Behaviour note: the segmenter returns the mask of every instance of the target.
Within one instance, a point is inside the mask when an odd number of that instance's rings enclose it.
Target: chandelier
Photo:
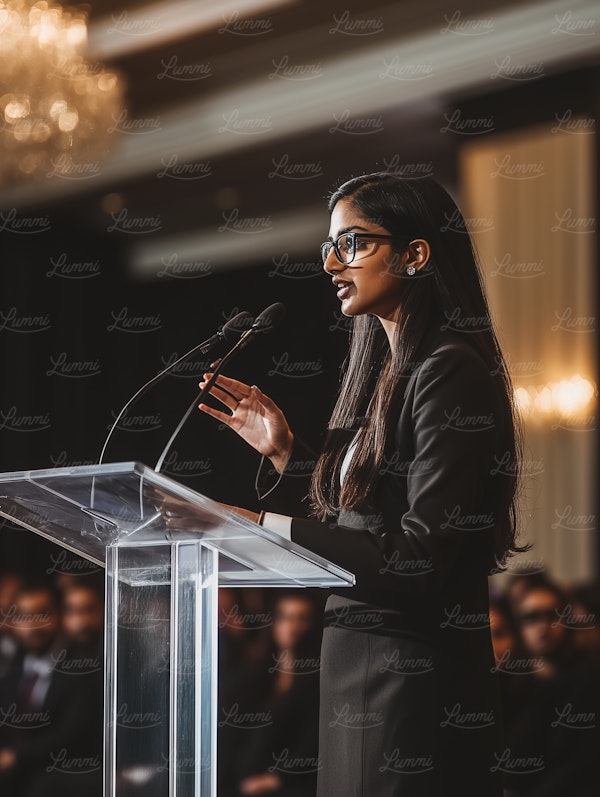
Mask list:
[[[123,83],[118,74],[86,61],[80,53],[87,40],[86,15],[75,9],[66,9],[51,2],[27,0],[0,0],[0,140],[3,154],[0,160],[0,184],[6,185],[29,178],[49,177],[55,175],[66,177],[91,176],[99,169],[99,161],[109,152],[111,124],[122,108]]]

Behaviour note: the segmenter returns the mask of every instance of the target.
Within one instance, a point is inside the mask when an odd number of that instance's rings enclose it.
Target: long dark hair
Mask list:
[[[422,238],[429,243],[431,254],[429,261],[417,275],[404,279],[396,314],[396,337],[391,349],[379,320],[369,314],[353,318],[349,353],[343,366],[340,392],[329,423],[329,433],[311,480],[310,499],[313,513],[322,519],[336,515],[342,507],[364,512],[372,509],[370,502],[378,484],[390,432],[394,427],[406,382],[417,362],[420,348],[431,329],[447,326],[469,329],[469,338],[493,374],[505,417],[502,454],[510,457],[510,474],[502,480],[496,504],[495,557],[501,567],[511,554],[528,548],[516,545],[519,464],[522,458],[522,434],[510,376],[493,327],[477,257],[463,218],[451,196],[432,178],[408,180],[383,172],[356,177],[342,184],[329,198],[329,212],[344,198],[365,220],[384,227],[390,234],[405,242]],[[355,451],[340,490],[339,475],[346,448],[339,445],[340,437],[348,439],[350,430],[358,430]],[[400,245],[395,247],[397,256],[403,250]]]

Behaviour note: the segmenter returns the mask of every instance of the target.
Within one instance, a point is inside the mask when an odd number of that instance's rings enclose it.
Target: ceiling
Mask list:
[[[433,170],[441,179],[452,180],[456,151],[465,136],[460,124],[486,124],[485,115],[467,117],[463,104],[473,97],[509,92],[524,84],[530,92],[563,71],[597,66],[600,49],[600,7],[592,0],[536,2],[463,0],[459,6],[441,0],[390,2],[377,6],[367,0],[303,2],[292,0],[170,0],[155,2],[96,0],[89,4],[89,60],[119,69],[127,82],[127,112],[108,123],[115,129],[113,154],[90,179],[53,178],[0,190],[0,211],[12,208],[30,214],[48,209],[65,222],[91,230],[122,233],[131,266],[141,272],[156,270],[173,256],[192,263],[209,260],[217,268],[257,261],[275,251],[291,256],[306,249],[305,240],[323,233],[323,197],[336,181],[363,168],[404,168],[417,174]]]

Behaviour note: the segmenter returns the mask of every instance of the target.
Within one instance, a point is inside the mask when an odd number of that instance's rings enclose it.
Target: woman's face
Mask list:
[[[367,240],[363,242],[358,239],[355,258],[348,266],[339,262],[332,247],[324,264],[324,269],[331,276],[341,303],[341,312],[348,317],[364,314],[371,314],[387,320],[392,320],[399,303],[405,273],[402,264],[408,255],[400,256],[394,253],[391,240]],[[391,234],[388,230],[363,218],[347,199],[338,201],[332,212],[329,236],[334,241],[344,232]]]

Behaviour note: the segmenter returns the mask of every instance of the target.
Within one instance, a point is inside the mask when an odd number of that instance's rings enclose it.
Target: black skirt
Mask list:
[[[498,760],[502,744],[498,693],[488,629],[455,629],[440,621],[441,629],[432,618],[413,615],[411,622],[377,607],[332,594],[327,603],[322,649],[318,797],[499,797],[502,793]]]

